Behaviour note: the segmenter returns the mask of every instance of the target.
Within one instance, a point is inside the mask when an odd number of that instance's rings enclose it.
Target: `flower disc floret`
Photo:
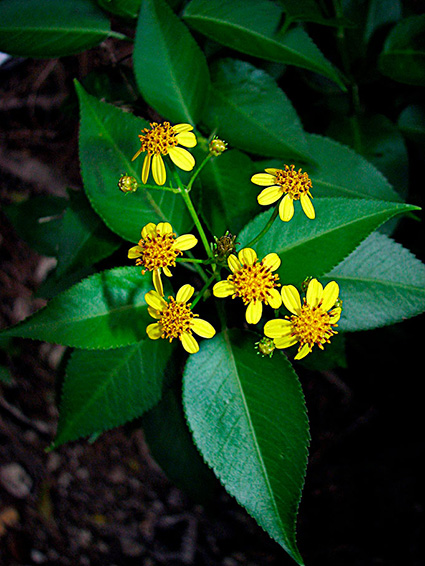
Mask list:
[[[155,183],[162,186],[166,180],[166,171],[163,156],[169,155],[174,164],[181,169],[187,171],[191,171],[195,165],[195,161],[191,153],[178,145],[191,148],[196,146],[197,142],[195,134],[192,132],[193,128],[190,124],[179,124],[172,126],[168,121],[161,124],[154,122],[150,124],[150,128],[144,128],[139,136],[141,147],[132,158],[132,162],[142,153],[146,153],[142,168],[142,182],[146,185],[152,164],[152,172]]]
[[[171,225],[167,222],[162,222],[156,225],[152,223],[147,224],[141,231],[142,238],[137,245],[131,248],[128,252],[129,259],[136,259],[136,265],[143,266],[142,275],[147,271],[152,271],[153,275],[153,282],[156,290],[163,295],[163,288],[161,278],[161,270],[170,278],[172,274],[169,268],[175,266],[177,257],[185,251],[194,247],[197,242],[197,238],[190,234],[185,234],[177,237],[173,231]]]
[[[282,300],[277,288],[281,284],[277,283],[279,276],[272,272],[279,268],[281,262],[279,256],[275,253],[270,253],[259,262],[256,252],[250,248],[245,248],[239,251],[238,257],[232,253],[228,258],[228,265],[232,273],[228,278],[215,284],[213,290],[214,295],[218,297],[232,296],[232,298],[240,297],[245,305],[248,305],[246,312],[246,321],[251,324],[257,324],[262,315],[263,302],[276,309],[281,306]]]
[[[275,319],[267,322],[264,328],[265,335],[274,339],[276,348],[287,348],[299,342],[299,348],[295,359],[301,359],[310,353],[315,345],[324,350],[324,344],[330,342],[331,337],[337,333],[334,328],[341,315],[341,301],[338,297],[339,293],[339,285],[334,281],[328,283],[324,289],[317,279],[311,279],[307,289],[306,296],[301,305],[301,299],[297,289],[291,285],[283,286],[281,290],[282,299],[285,306],[292,314],[284,319]]]
[[[252,176],[251,180],[254,184],[267,187],[258,195],[257,199],[260,205],[269,205],[277,201],[282,197],[279,207],[279,215],[282,221],[289,221],[293,217],[294,211],[294,200],[300,200],[304,212],[308,218],[315,219],[315,211],[311,200],[312,196],[310,191],[312,184],[308,174],[300,169],[297,172],[294,165],[289,166],[285,164],[284,169],[269,168],[265,169],[265,173],[259,173]]]
[[[191,310],[191,303],[186,302],[193,296],[194,288],[190,285],[184,285],[177,293],[176,298],[169,296],[168,301],[156,291],[149,291],[145,296],[146,303],[148,304],[148,313],[158,321],[149,325],[146,330],[149,337],[154,340],[161,338],[166,339],[170,342],[175,338],[179,339],[187,352],[193,354],[199,350],[199,345],[197,341],[193,336],[193,332],[204,338],[212,338],[215,334],[215,330],[212,325],[195,314]]]

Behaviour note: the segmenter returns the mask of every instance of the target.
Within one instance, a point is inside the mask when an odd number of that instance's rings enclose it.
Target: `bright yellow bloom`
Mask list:
[[[188,284],[186,284],[179,289],[175,299],[169,295],[168,302],[156,291],[152,290],[145,294],[145,299],[148,306],[148,313],[158,321],[149,325],[146,330],[149,337],[154,340],[161,338],[167,339],[171,342],[174,338],[178,338],[181,342],[184,349],[191,354],[198,352],[199,346],[192,333],[193,332],[204,338],[212,338],[215,334],[215,330],[211,324],[204,320],[199,318],[197,314],[193,314],[190,308],[191,303],[187,303],[194,293],[194,287]]]
[[[332,327],[336,326],[341,314],[341,302],[338,298],[339,292],[339,286],[335,281],[329,282],[324,289],[320,282],[316,279],[312,279],[309,283],[302,305],[299,292],[293,285],[282,286],[281,293],[284,305],[294,315],[288,316],[283,319],[276,319],[268,321],[264,328],[265,335],[274,339],[276,348],[287,348],[299,342],[299,348],[295,359],[301,359],[310,353],[315,344],[324,349],[323,345],[330,342],[330,338],[337,333]]]
[[[293,200],[300,200],[303,210],[308,218],[315,219],[315,211],[310,198],[312,198],[310,191],[312,187],[312,183],[307,173],[302,173],[300,169],[296,172],[293,164],[289,167],[285,164],[285,170],[270,168],[265,169],[266,173],[261,173],[255,174],[251,177],[251,181],[257,185],[266,187],[257,197],[259,205],[268,205],[277,201],[283,196],[279,206],[279,216],[282,221],[289,221],[293,217],[294,211]]]
[[[179,124],[172,126],[167,122],[160,124],[154,122],[150,124],[151,129],[145,128],[139,136],[141,143],[141,147],[132,158],[132,162],[143,152],[147,152],[143,164],[141,177],[144,184],[147,182],[151,165],[152,163],[152,173],[156,184],[163,185],[166,180],[166,170],[162,155],[169,155],[174,164],[181,169],[185,171],[191,171],[195,164],[195,160],[191,153],[181,147],[178,147],[179,144],[190,148],[196,147],[197,142],[195,134],[192,132],[193,128],[190,124]]]
[[[142,274],[146,271],[152,271],[154,287],[163,296],[163,288],[161,278],[161,269],[167,277],[172,277],[169,266],[175,266],[177,256],[194,247],[197,243],[197,238],[190,234],[185,234],[176,238],[176,234],[172,230],[171,225],[167,222],[160,222],[159,224],[149,223],[141,231],[142,238],[137,245],[131,248],[128,252],[128,256],[131,260],[136,258],[136,265],[143,265]]]
[[[214,284],[213,291],[214,296],[222,298],[232,296],[232,298],[241,297],[245,306],[247,303],[246,319],[249,324],[257,324],[262,316],[263,302],[275,309],[279,308],[282,303],[281,297],[276,287],[281,285],[277,283],[279,276],[271,273],[279,268],[281,261],[277,253],[271,253],[265,256],[263,260],[259,261],[256,252],[250,248],[240,250],[237,257],[232,253],[228,258],[228,264],[232,274],[227,279]]]

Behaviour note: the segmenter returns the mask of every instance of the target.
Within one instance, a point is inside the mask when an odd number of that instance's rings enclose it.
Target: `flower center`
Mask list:
[[[319,305],[315,307],[310,306],[304,302],[300,314],[287,317],[291,321],[293,326],[292,335],[297,337],[301,345],[308,344],[311,349],[316,344],[323,350],[323,343],[329,343],[332,336],[338,333],[331,328],[338,325],[330,323],[330,315]]]
[[[169,302],[167,307],[162,311],[162,315],[159,323],[162,328],[162,333],[161,338],[166,338],[171,342],[173,338],[178,338],[182,333],[187,332],[191,334],[192,318],[199,316],[191,312],[190,308],[190,304],[176,302],[173,297],[169,297],[170,302]]]
[[[233,283],[235,287],[235,292],[232,298],[241,297],[245,305],[255,299],[257,299],[264,302],[268,300],[270,290],[281,285],[277,283],[279,276],[271,272],[270,268],[264,265],[262,261],[256,260],[253,265],[243,265],[241,269],[228,277]]]
[[[173,248],[175,233],[169,233],[161,235],[158,231],[157,234],[153,236],[149,235],[139,241],[139,245],[141,249],[141,256],[136,261],[136,265],[141,265],[145,268],[142,272],[143,274],[145,270],[152,271],[161,268],[171,266],[175,266],[175,260],[178,255],[183,253],[180,250]]]
[[[287,193],[295,200],[299,200],[300,196],[306,193],[310,196],[310,190],[312,187],[312,183],[307,173],[301,173],[301,169],[297,172],[295,169],[294,165],[289,166],[285,165],[285,170],[278,170],[275,174],[275,183],[281,187],[282,193]]]
[[[151,130],[144,128],[143,132],[139,137],[141,144],[141,151],[148,152],[149,155],[160,154],[167,155],[170,147],[178,146],[178,142],[174,128],[172,127],[168,121],[161,124],[154,122],[150,124]]]

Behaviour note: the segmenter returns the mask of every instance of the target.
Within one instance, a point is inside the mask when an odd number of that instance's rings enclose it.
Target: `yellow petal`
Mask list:
[[[296,315],[300,314],[301,308],[301,301],[299,293],[297,289],[292,285],[286,285],[281,287],[281,294],[285,307],[291,312]]]
[[[169,268],[167,267],[169,266],[165,266],[162,268],[164,273],[167,277],[172,277],[172,274]]]
[[[140,257],[142,255],[142,251],[140,247],[140,246],[137,245],[129,249],[128,254],[128,258],[133,259]]]
[[[160,271],[159,269],[155,269],[152,274],[153,278],[153,283],[154,287],[158,294],[162,296],[164,295],[164,291],[161,279]]]
[[[281,296],[277,289],[274,288],[268,291],[268,297],[267,302],[270,307],[274,309],[277,309],[281,307],[282,301]]]
[[[339,285],[334,281],[330,281],[325,287],[323,291],[323,297],[322,308],[327,311],[334,306],[338,298],[339,292]]]
[[[178,291],[176,297],[176,301],[179,303],[184,303],[188,301],[192,296],[195,290],[194,287],[188,284],[184,284]]]
[[[279,338],[275,338],[274,341],[275,347],[281,349],[290,347],[293,345],[298,342],[297,338],[290,335],[286,336],[284,336]]]
[[[275,183],[275,176],[267,173],[257,173],[259,174],[254,174],[251,178],[251,182],[260,186],[267,186],[271,185]]]
[[[199,318],[195,318],[192,322],[192,329],[195,333],[204,338],[212,338],[216,332],[213,326],[208,322],[204,320]]]
[[[321,283],[316,279],[312,279],[309,283],[306,294],[306,300],[309,306],[316,307],[319,303],[323,297],[323,287]]]
[[[162,326],[158,323],[151,323],[146,329],[146,331],[150,339],[155,340],[160,338],[162,334]]]
[[[308,218],[313,219],[315,218],[315,211],[312,203],[310,197],[306,194],[301,194],[300,199],[301,205],[304,212]]]
[[[255,251],[251,248],[243,248],[243,249],[239,251],[238,255],[239,261],[240,261],[242,265],[247,265],[249,266],[254,264],[257,258],[257,255]]]
[[[312,349],[308,344],[304,344],[300,350],[298,352],[294,359],[299,360],[307,356],[312,350]]]
[[[228,257],[228,265],[231,271],[234,273],[238,271],[243,267],[237,257],[233,254],[230,254]]]
[[[162,313],[156,310],[149,306],[148,307],[148,312],[151,317],[158,320],[162,318]]]
[[[162,156],[158,154],[155,154],[152,159],[152,173],[156,184],[161,186],[165,184],[166,178],[166,172],[164,162]]]
[[[291,196],[287,194],[282,200],[279,205],[279,216],[282,221],[286,222],[291,220],[293,216],[294,212],[294,207],[293,200]]]
[[[342,310],[341,308],[336,308],[329,312],[330,318],[330,322],[331,324],[335,324],[340,318]]]
[[[233,295],[235,291],[235,288],[233,283],[227,280],[223,280],[215,284],[213,288],[213,295],[219,298],[224,298]]]
[[[264,327],[264,333],[267,337],[272,338],[281,338],[285,336],[289,336],[292,331],[292,323],[288,320],[282,319],[273,319],[267,322]]]
[[[188,353],[193,354],[198,352],[199,350],[199,345],[195,338],[194,338],[192,334],[190,334],[187,332],[183,332],[179,337],[182,343],[183,347]]]
[[[151,155],[147,154],[143,162],[142,171],[141,176],[143,184],[146,184],[149,176],[150,167],[151,163]]]
[[[141,234],[143,239],[144,239],[148,236],[156,236],[157,232],[157,228],[155,224],[151,222],[149,223],[143,227]]]
[[[249,304],[246,311],[246,319],[248,323],[253,324],[257,324],[261,318],[262,314],[263,308],[262,302],[258,300],[252,300]]]
[[[141,154],[143,150],[140,148],[132,158],[131,161],[133,161]]]
[[[167,307],[167,303],[164,299],[157,291],[152,290],[145,294],[145,300],[148,305],[149,306],[158,311],[162,311]]]
[[[195,164],[195,160],[191,153],[190,154],[187,150],[180,147],[170,147],[169,150],[169,155],[174,164],[181,169],[185,171],[191,171]]]
[[[178,141],[178,143],[186,147],[191,148],[195,147],[197,144],[197,140],[195,134],[192,132],[181,132],[183,133],[179,133],[176,137]]]
[[[260,194],[256,197],[259,204],[265,206],[273,203],[277,201],[282,195],[282,190],[278,185],[273,185],[262,190]]]
[[[173,130],[174,130],[176,134],[183,132],[193,131],[193,126],[189,125],[191,124],[184,123],[180,123],[173,126]]]
[[[196,237],[194,235],[190,234],[185,234],[176,238],[175,242],[173,244],[173,249],[176,249],[182,251],[188,250],[192,248],[196,245],[198,241]]]
[[[266,168],[265,171],[270,174],[274,176],[280,171],[282,171],[281,169],[275,168]]]
[[[160,235],[164,235],[169,234],[173,232],[171,224],[167,222],[161,222],[157,224],[157,229]]]
[[[264,265],[268,267],[271,271],[275,271],[276,270],[280,267],[281,263],[281,259],[280,258],[275,252],[267,254],[262,261]]]

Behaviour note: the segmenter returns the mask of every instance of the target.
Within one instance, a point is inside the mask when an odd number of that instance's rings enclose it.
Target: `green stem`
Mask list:
[[[276,218],[278,214],[279,206],[279,204],[277,204],[273,212],[273,213],[265,226],[261,232],[252,240],[244,247],[250,247],[252,246],[260,240],[268,231]]]
[[[213,154],[209,153],[208,154],[204,159],[193,175],[190,179],[187,186],[187,190],[189,193],[191,189],[195,180],[206,164],[211,158]]]
[[[204,295],[205,292],[216,278],[215,272],[205,283],[203,287],[199,293],[197,295],[191,304],[191,309],[193,309],[199,301]]]

